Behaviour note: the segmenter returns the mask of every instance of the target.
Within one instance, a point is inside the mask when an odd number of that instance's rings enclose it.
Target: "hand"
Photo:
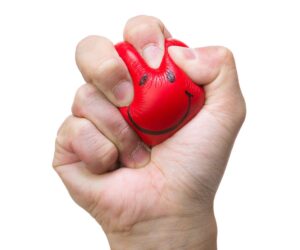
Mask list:
[[[169,47],[169,53],[175,62],[195,83],[203,85],[206,92],[206,102],[202,110],[187,124],[169,139],[149,150],[126,123],[116,107],[130,104],[133,97],[133,90],[129,74],[125,65],[119,57],[110,41],[102,37],[93,36],[85,39],[79,43],[76,53],[76,60],[86,82],[77,92],[72,109],[73,115],[67,118],[58,132],[53,165],[75,201],[92,215],[101,225],[107,236],[112,249],[216,249],[216,226],[213,209],[214,197],[223,174],[235,139],[245,117],[245,103],[240,90],[233,55],[228,49],[221,47],[210,47],[193,49],[176,47]],[[158,67],[164,51],[163,41],[171,35],[161,22],[154,17],[141,16],[129,19],[124,32],[124,39],[132,44],[142,55],[151,67]]]

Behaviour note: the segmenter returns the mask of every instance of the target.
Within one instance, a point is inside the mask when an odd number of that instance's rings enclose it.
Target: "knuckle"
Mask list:
[[[99,38],[102,38],[99,36],[93,35],[89,35],[91,36],[88,36],[84,38],[80,41],[79,42],[76,47],[76,54],[81,53],[83,51],[84,51],[93,45],[97,42]]]
[[[96,95],[98,91],[93,85],[89,84],[84,84],[78,89],[75,95],[74,101],[72,107],[72,113],[78,116],[79,116],[83,115],[85,106],[89,103],[95,98],[92,98]]]
[[[91,75],[91,71],[93,73],[98,67],[98,62],[103,56],[103,54],[107,54],[106,50],[111,48],[113,45],[111,41],[104,37],[100,36],[93,35],[87,37],[83,39],[77,44],[76,48],[75,57],[76,63],[83,76],[84,79],[88,82],[94,81],[93,80]]]
[[[136,16],[129,18],[126,23],[125,28],[126,30],[128,27],[135,26],[137,24],[138,24],[144,21],[144,19],[148,16],[144,15],[136,15]]]
[[[78,90],[75,98],[77,98],[79,102],[84,103],[89,99],[94,96],[97,92],[97,90],[93,85],[89,84],[83,84]]]
[[[141,23],[138,25],[130,26],[126,31],[127,36],[131,38],[139,36],[141,34],[145,34],[150,28],[151,30],[151,26],[149,24],[145,23]]]
[[[221,63],[228,64],[234,64],[234,55],[232,51],[228,48],[223,46],[220,46],[218,47],[220,60],[223,62]]]
[[[114,123],[113,126],[113,131],[115,131],[115,132],[116,141],[118,141],[120,145],[118,146],[124,147],[124,143],[125,145],[127,141],[131,141],[130,140],[132,133],[131,129],[127,123],[121,119],[120,120]]]
[[[242,96],[242,100],[241,101],[239,106],[238,104],[238,110],[236,112],[237,118],[240,125],[242,125],[244,122],[246,118],[247,112],[247,108],[246,103],[243,97]]]
[[[57,136],[56,140],[61,139],[59,138],[65,137],[63,136],[69,132],[70,125],[71,127],[74,122],[74,118],[75,120],[74,116],[71,115],[67,117],[63,122],[59,128],[57,132]]]
[[[91,78],[99,83],[107,82],[106,81],[107,78],[111,78],[111,76],[115,74],[125,73],[125,71],[122,63],[120,59],[113,57],[112,57],[108,59],[103,60],[105,61],[100,62],[100,64],[92,69],[91,70]]]
[[[128,20],[127,24],[126,24],[124,33],[129,37],[134,37],[142,33],[144,33],[150,29],[157,28],[158,26],[161,30],[163,26],[163,25],[160,19],[156,18],[157,17],[141,15],[132,18]]]
[[[101,154],[98,155],[101,155],[101,161],[106,165],[111,165],[115,163],[118,157],[118,151],[114,144],[109,142],[109,143],[104,144],[100,150],[101,150]]]
[[[77,118],[77,121],[79,122],[73,122],[71,123],[69,128],[72,136],[75,139],[87,137],[90,133],[90,132],[93,128],[92,124],[87,119],[81,118]]]
[[[59,128],[57,132],[56,138],[55,141],[55,148],[54,157],[52,163],[52,165],[54,168],[60,165],[64,162],[64,156],[66,152],[68,152],[71,139],[69,135],[69,134],[74,123],[74,117],[72,116],[68,116],[70,117],[67,117]]]
[[[52,167],[54,168],[59,166],[61,165],[63,161],[62,160],[65,153],[65,147],[66,141],[63,136],[59,135],[57,135],[55,142],[55,148],[54,155],[52,163]]]
[[[138,15],[136,16],[131,18],[127,21],[127,25],[132,25],[130,24],[136,25],[138,23],[152,23],[154,24],[161,23],[160,19],[157,18],[153,16],[145,15]]]
[[[60,126],[57,131],[57,136],[62,135],[60,134],[64,133],[64,127],[65,127],[68,120],[68,118],[69,120],[71,116],[68,116],[63,122]]]
[[[233,102],[228,105],[228,110],[229,114],[231,117],[232,122],[239,127],[242,125],[246,117],[247,110],[246,105],[246,103],[242,95],[239,96],[239,97],[231,101]]]

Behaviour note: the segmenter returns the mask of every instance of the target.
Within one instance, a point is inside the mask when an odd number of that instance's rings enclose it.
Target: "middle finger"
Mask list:
[[[150,160],[150,152],[140,139],[128,124],[122,116],[117,107],[110,103],[100,91],[92,84],[85,84],[78,89],[72,108],[72,111],[75,116],[85,118],[91,121],[98,129],[105,136],[117,146],[120,156],[120,160],[125,166],[133,168],[144,166]]]

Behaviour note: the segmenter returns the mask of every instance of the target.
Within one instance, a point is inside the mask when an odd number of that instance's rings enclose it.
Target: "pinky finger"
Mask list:
[[[88,120],[84,118],[78,118],[70,115],[65,121],[59,130],[57,135],[53,166],[56,167],[70,164],[81,161],[85,163],[87,169],[94,174],[101,174],[115,169],[117,165],[118,153],[117,149],[114,144],[110,141]]]

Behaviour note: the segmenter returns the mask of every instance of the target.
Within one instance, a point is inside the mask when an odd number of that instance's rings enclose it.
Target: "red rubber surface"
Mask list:
[[[188,77],[173,61],[167,52],[167,48],[172,45],[186,47],[188,46],[177,40],[169,39],[165,41],[165,54],[159,69],[153,69],[148,66],[132,45],[126,42],[118,43],[115,47],[120,56],[126,64],[133,81],[134,87],[134,100],[129,106],[120,108],[120,112],[130,125],[147,145],[154,146],[165,140],[171,136],[195,116],[203,106],[205,101],[205,94],[202,87],[192,82]]]

